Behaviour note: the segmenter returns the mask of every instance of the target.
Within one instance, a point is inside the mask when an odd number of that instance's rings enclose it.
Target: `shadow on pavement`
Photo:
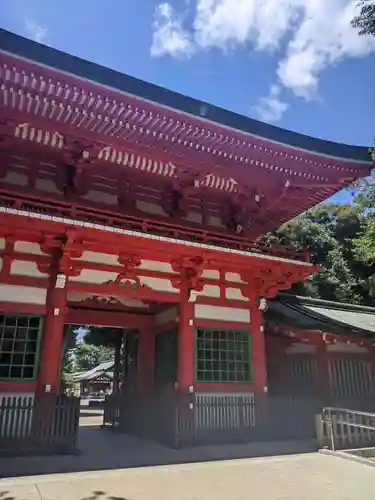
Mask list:
[[[305,441],[271,442],[238,444],[215,446],[198,446],[175,450],[147,440],[124,434],[110,428],[100,428],[101,418],[95,412],[90,412],[90,416],[81,418],[80,426],[79,447],[82,453],[77,456],[63,455],[27,457],[0,458],[0,478],[38,475],[82,472],[152,466],[247,458],[315,452],[317,448],[315,440]],[[0,500],[11,500],[2,495]]]
[[[124,497],[120,497],[111,495],[108,496],[105,491],[93,491],[91,495],[90,496],[86,496],[79,500],[129,500]],[[9,494],[9,491],[0,491],[0,500],[21,500]]]
[[[101,491],[94,491],[91,495],[83,498],[80,500],[129,500],[124,497],[112,496],[114,495],[107,496],[107,494],[105,492]]]
[[[13,496],[11,496],[9,491],[0,491],[0,499],[3,500],[18,500]]]

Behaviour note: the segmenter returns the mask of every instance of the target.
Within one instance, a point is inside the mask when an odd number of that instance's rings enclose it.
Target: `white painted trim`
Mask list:
[[[339,341],[332,344],[327,345],[327,352],[332,353],[338,353],[361,354],[367,354],[368,350],[365,346],[361,346],[357,344],[353,343],[347,344],[349,343],[341,342]]]
[[[265,254],[256,253],[203,244],[159,236],[148,233],[142,233],[134,231],[124,230],[119,228],[91,223],[68,218],[50,216],[38,213],[31,212],[3,207],[0,207],[0,213],[7,213],[11,215],[15,215],[54,222],[69,225],[79,226],[91,229],[138,237],[150,240],[162,241],[170,243],[211,250],[260,259],[295,264],[305,267],[313,267],[313,264],[306,262],[285,258],[277,257]]]
[[[117,93],[142,102],[146,102],[155,106],[189,117],[199,120],[204,124],[209,124],[213,126],[219,127],[232,132],[235,131],[247,137],[265,141],[272,144],[289,148],[296,151],[317,155],[331,160],[342,161],[347,161],[355,164],[367,166],[368,165],[372,165],[372,161],[355,160],[351,158],[340,157],[324,154],[314,150],[309,150],[271,139],[259,135],[251,134],[240,129],[231,127],[221,123],[213,121],[203,117],[161,104],[156,102],[121,90],[77,75],[36,61],[7,51],[0,50],[0,53],[6,54],[10,57],[33,64],[76,79],[86,83],[89,82],[95,86],[101,88]],[[200,103],[205,106],[213,106],[208,103],[204,103]],[[299,133],[295,132],[298,135],[304,135]],[[223,110],[229,113],[231,111]],[[160,89],[165,90],[161,86]],[[96,64],[91,62],[94,66]]]
[[[223,306],[217,306],[201,304],[195,304],[194,313],[195,319],[210,319],[222,321],[233,322],[237,322],[250,325],[251,318],[249,309],[239,308],[234,308]]]

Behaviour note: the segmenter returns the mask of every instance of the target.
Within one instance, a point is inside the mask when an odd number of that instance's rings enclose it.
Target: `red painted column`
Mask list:
[[[179,331],[178,335],[178,390],[187,394],[189,386],[194,386],[195,354],[195,336],[193,323],[194,317],[194,303],[189,301],[189,291],[186,283],[182,283],[180,291]]]
[[[45,318],[39,363],[38,381],[37,388],[38,392],[45,392],[58,393],[60,385],[60,375],[61,353],[63,345],[64,322],[65,318],[67,300],[66,299],[66,290],[65,286],[66,276],[59,273],[51,283],[51,286],[47,293],[47,313]]]
[[[329,368],[329,358],[327,350],[327,345],[322,336],[316,346],[317,375],[317,383],[319,394],[322,400],[322,405],[329,405],[331,398],[331,384]]]
[[[137,378],[137,391],[141,394],[146,394],[152,392],[154,383],[154,368],[155,346],[155,334],[153,321],[150,321],[138,328],[139,332],[139,346],[138,355]]]
[[[259,310],[256,299],[251,299],[252,301],[250,312],[250,321],[252,341],[252,356],[253,378],[253,383],[255,392],[264,394],[268,392],[267,379],[267,373],[266,352],[265,337],[263,323],[263,312]]]

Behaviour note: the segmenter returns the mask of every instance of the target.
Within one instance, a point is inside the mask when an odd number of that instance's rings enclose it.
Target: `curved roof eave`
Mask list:
[[[0,50],[37,63],[93,82],[102,86],[108,87],[144,100],[191,115],[198,118],[274,142],[281,143],[292,147],[327,156],[359,162],[371,165],[371,159],[367,148],[363,147],[336,143],[311,137],[274,126],[178,93],[121,73],[41,44],[4,30],[0,28]]]

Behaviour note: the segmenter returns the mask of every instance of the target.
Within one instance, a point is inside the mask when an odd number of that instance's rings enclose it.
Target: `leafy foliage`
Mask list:
[[[362,0],[358,3],[359,11],[358,16],[355,16],[351,22],[352,27],[358,30],[359,35],[370,35],[375,36],[375,4],[374,0]]]
[[[371,217],[366,215],[363,209],[357,205],[345,205],[325,204],[317,206],[264,237],[266,241],[274,243],[290,244],[298,248],[307,248],[312,262],[321,267],[321,271],[312,275],[305,282],[294,285],[291,291],[293,293],[321,298],[328,300],[361,304],[375,305],[374,294],[375,262],[371,263],[362,257],[358,249],[358,242],[366,231]]]
[[[122,336],[123,329],[103,327],[93,326],[88,328],[84,338],[85,343],[96,346],[105,346],[114,349],[118,342],[120,336]]]
[[[93,368],[106,361],[112,361],[114,358],[114,354],[113,349],[103,346],[97,346],[88,344],[85,342],[79,342],[71,353],[71,355],[74,359],[73,363],[74,367],[74,371],[84,371],[89,370]]]

